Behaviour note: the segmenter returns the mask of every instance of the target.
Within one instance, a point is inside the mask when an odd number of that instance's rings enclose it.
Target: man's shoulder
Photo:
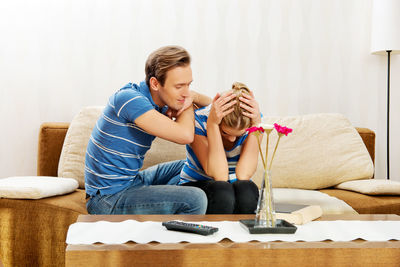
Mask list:
[[[128,83],[117,91],[116,91],[115,95],[118,96],[130,95],[131,96],[145,96],[145,95],[143,91],[145,91],[140,87],[141,86],[134,83]]]
[[[117,91],[115,92],[114,96],[115,102],[124,103],[127,101],[141,101],[150,102],[149,98],[148,98],[146,90],[148,90],[148,88],[147,87],[143,88],[142,83],[139,84],[129,83]]]

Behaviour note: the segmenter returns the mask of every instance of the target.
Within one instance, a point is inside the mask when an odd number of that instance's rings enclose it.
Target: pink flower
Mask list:
[[[264,132],[264,129],[261,127],[249,127],[251,128],[247,128],[246,131],[250,133],[259,131],[260,132]]]
[[[279,124],[275,123],[274,122],[274,126],[276,130],[279,134],[284,134],[286,136],[293,131],[292,129],[284,126],[280,126]]]

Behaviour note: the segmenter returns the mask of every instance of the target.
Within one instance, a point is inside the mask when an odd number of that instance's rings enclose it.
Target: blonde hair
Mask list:
[[[238,82],[234,82],[232,86],[233,93],[236,94],[236,98],[230,101],[232,101],[236,99],[236,103],[233,107],[234,109],[233,111],[224,117],[223,116],[222,123],[223,123],[227,126],[236,129],[242,129],[249,128],[251,125],[251,119],[248,117],[242,114],[243,111],[246,112],[246,110],[240,107],[240,102],[239,97],[244,93],[249,93],[250,91],[246,85],[242,83]]]
[[[160,83],[163,86],[165,82],[167,73],[171,69],[177,67],[186,66],[190,64],[191,59],[189,53],[183,48],[179,46],[166,46],[158,49],[151,53],[148,58],[145,65],[146,83],[150,88],[150,78],[155,77]]]

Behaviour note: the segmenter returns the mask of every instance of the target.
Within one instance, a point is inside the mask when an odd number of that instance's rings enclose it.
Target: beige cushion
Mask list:
[[[353,191],[365,194],[374,195],[400,195],[400,182],[386,180],[378,179],[371,179],[367,180],[350,181],[342,183],[334,187],[341,189]]]
[[[0,179],[0,198],[27,199],[39,199],[53,196],[66,194],[75,191],[78,187],[78,183],[76,180],[69,178],[63,178],[40,176],[22,176],[20,177],[12,177]]]
[[[373,174],[373,163],[367,150],[358,132],[344,116],[340,114],[310,114],[310,115],[283,117],[267,117],[263,118],[263,122],[271,124],[275,122],[281,125],[293,128],[293,132],[287,136],[283,136],[280,141],[271,170],[272,182],[273,187],[287,188],[318,189],[330,187],[346,181],[371,178]],[[269,150],[269,157],[271,157],[277,138],[277,134],[274,130],[270,135]],[[259,159],[258,170],[253,180],[259,185],[263,171],[261,161]],[[264,134],[262,147],[264,152],[265,148],[266,138]]]
[[[161,138],[156,138],[153,142],[151,148],[147,152],[143,164],[142,169],[145,169],[151,166],[168,161],[178,160],[182,159],[186,159],[186,152],[185,145],[182,145],[171,142]]]
[[[58,177],[70,177],[76,179],[79,184],[79,188],[85,188],[84,174],[86,149],[92,130],[104,107],[100,106],[95,107],[84,107],[72,120],[66,135],[60,157],[58,168]]]

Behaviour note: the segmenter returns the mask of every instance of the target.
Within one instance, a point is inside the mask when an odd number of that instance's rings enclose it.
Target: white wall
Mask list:
[[[192,54],[194,77],[193,89],[212,95],[218,91],[228,89],[233,81],[242,81],[252,88],[260,101],[263,113],[273,115],[288,115],[327,112],[343,113],[355,126],[368,127],[376,132],[376,178],[386,178],[386,57],[370,55],[370,34],[371,0],[240,0],[174,0],[138,0],[134,1],[112,0],[36,0],[0,0],[0,107],[1,111],[0,166],[0,176],[35,175],[38,131],[40,123],[50,121],[70,121],[81,107],[89,105],[104,105],[109,95],[129,81],[138,82],[144,78],[144,62],[149,53],[162,45],[177,44],[185,47]],[[400,76],[400,56],[392,56],[391,100],[391,179],[400,180],[399,152]]]

